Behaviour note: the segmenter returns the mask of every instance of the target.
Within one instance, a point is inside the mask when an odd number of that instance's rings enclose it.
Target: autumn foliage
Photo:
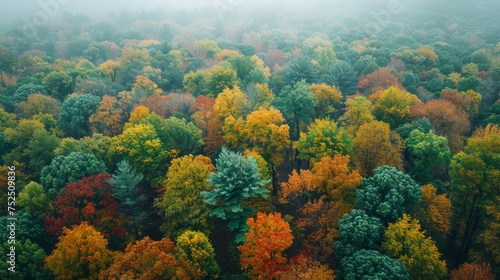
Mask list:
[[[399,82],[397,77],[392,74],[389,68],[382,68],[374,72],[365,76],[361,76],[358,83],[357,87],[361,94],[367,96],[381,90],[385,90],[392,86],[402,89],[402,85]]]
[[[114,262],[107,270],[103,270],[99,275],[99,279],[103,280],[112,279],[140,279],[144,280],[155,279],[181,279],[186,280],[191,279],[195,279],[196,274],[185,260],[175,258],[176,249],[175,244],[170,240],[166,238],[159,241],[154,241],[147,237],[135,243],[128,245],[123,254],[118,254],[115,258]]]
[[[53,216],[46,217],[45,226],[49,233],[57,236],[63,231],[63,227],[68,227],[72,225],[77,225],[84,221],[95,227],[106,236],[120,236],[124,235],[126,226],[124,218],[118,215],[118,203],[112,196],[112,191],[113,185],[106,182],[112,176],[102,173],[97,175],[84,178],[78,182],[69,183],[58,197],[54,204],[55,208],[55,212]]]
[[[389,125],[383,122],[375,121],[373,122],[364,124],[359,128],[353,141],[354,154],[353,161],[360,174],[365,177],[372,175],[374,170],[380,166],[387,165],[396,167],[400,169],[402,168],[402,155],[401,153],[404,147],[404,143],[397,133],[390,131]]]
[[[281,218],[281,213],[272,214],[258,213],[256,218],[249,218],[247,222],[250,231],[245,234],[246,240],[243,245],[239,246],[238,249],[241,253],[241,263],[243,268],[249,270],[250,275],[256,279],[274,279],[281,271],[285,270],[287,259],[282,253],[292,244],[293,238],[289,224]]]
[[[108,241],[93,227],[85,222],[70,229],[64,228],[63,233],[60,237],[55,249],[45,260],[47,266],[58,279],[97,279],[100,271],[109,267],[113,260],[113,253],[107,249]]]
[[[480,280],[492,280],[496,278],[491,271],[491,266],[488,264],[466,263],[463,263],[459,268],[452,271],[450,275],[450,280],[467,280],[471,279]]]
[[[454,6],[444,1],[408,1],[403,8],[388,0],[387,9],[376,11],[376,1],[344,5],[331,0],[307,6],[282,1],[278,18],[273,8],[263,9],[251,1],[240,7],[236,0],[216,0],[189,10],[185,1],[172,1],[168,11],[140,3],[142,11],[120,13],[121,5],[95,5],[94,10],[111,9],[107,20],[101,21],[91,13],[54,16],[58,7],[45,3],[50,21],[43,25],[38,12],[25,28],[0,22],[0,68],[0,209],[0,236],[9,238],[9,227],[16,216],[16,244],[7,238],[0,245],[6,253],[0,256],[0,279],[144,279],[244,280],[251,279],[368,279],[397,280],[492,279],[500,277],[500,85],[499,0],[480,5],[465,0]],[[16,273],[9,272],[9,247],[16,246]],[[357,5],[357,18],[341,16]]]

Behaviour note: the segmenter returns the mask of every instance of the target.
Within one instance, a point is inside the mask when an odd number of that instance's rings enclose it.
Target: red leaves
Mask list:
[[[97,175],[83,178],[81,181],[69,183],[58,197],[55,203],[56,212],[54,216],[46,218],[45,225],[47,232],[54,235],[61,235],[63,227],[81,223],[82,221],[86,221],[100,230],[105,236],[109,236],[113,232],[123,232],[116,221],[118,217],[118,203],[112,196],[112,190],[113,186],[105,181],[112,177],[106,173],[102,173]]]
[[[399,82],[397,77],[390,73],[390,68],[382,68],[374,72],[365,76],[360,77],[358,85],[358,89],[360,93],[366,96],[370,95],[378,91],[382,91],[392,86],[402,89],[404,88]]]

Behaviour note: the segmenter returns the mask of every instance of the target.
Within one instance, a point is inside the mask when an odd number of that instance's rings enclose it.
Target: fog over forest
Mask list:
[[[57,18],[63,13],[78,14],[83,14],[93,19],[103,19],[112,14],[119,14],[123,12],[134,13],[154,12],[201,11],[202,16],[211,17],[218,16],[221,11],[228,11],[245,16],[250,17],[260,13],[284,14],[288,15],[308,13],[347,17],[357,17],[366,12],[375,12],[379,10],[387,10],[391,5],[410,13],[431,11],[440,6],[449,6],[448,10],[461,9],[468,10],[472,9],[481,10],[485,12],[498,10],[500,6],[500,1],[492,0],[484,0],[474,1],[468,0],[420,1],[398,0],[363,0],[345,1],[335,0],[331,1],[323,0],[306,1],[302,0],[290,0],[286,1],[274,0],[269,1],[263,0],[211,0],[207,1],[201,0],[170,1],[154,0],[132,1],[111,0],[107,1],[91,0],[86,1],[72,0],[26,0],[22,1],[7,1],[0,10],[0,27],[13,26],[24,18],[31,18],[38,12],[49,10],[52,17]]]
[[[368,279],[425,280],[500,279],[500,0],[286,0],[86,0],[0,0],[0,229],[0,279],[68,279],[299,280]]]

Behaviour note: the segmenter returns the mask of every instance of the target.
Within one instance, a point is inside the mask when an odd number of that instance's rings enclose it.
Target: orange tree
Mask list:
[[[63,235],[59,237],[59,241],[51,255],[47,257],[45,261],[46,265],[58,279],[97,279],[100,271],[109,267],[113,260],[113,253],[107,249],[108,241],[93,227],[85,222],[70,229],[64,227]]]
[[[244,269],[248,269],[251,276],[255,279],[274,279],[279,272],[284,270],[288,259],[281,253],[291,245],[293,238],[289,224],[281,218],[281,213],[272,214],[258,213],[256,219],[252,218],[248,218],[247,225],[250,230],[245,234],[246,240],[243,245],[237,247],[241,253],[241,264]]]

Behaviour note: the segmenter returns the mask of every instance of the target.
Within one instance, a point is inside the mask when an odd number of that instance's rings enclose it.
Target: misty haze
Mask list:
[[[492,280],[500,278],[500,1],[438,0],[271,1],[229,0],[139,1],[107,0],[20,0],[0,3],[0,208],[1,246],[0,279],[133,279],[310,280],[357,279],[471,279]]]

